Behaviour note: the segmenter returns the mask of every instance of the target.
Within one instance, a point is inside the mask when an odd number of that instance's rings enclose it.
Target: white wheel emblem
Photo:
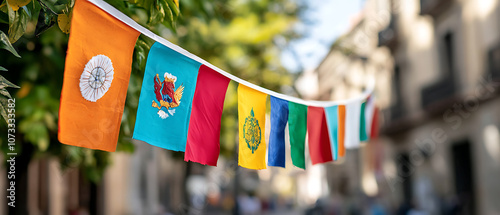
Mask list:
[[[98,55],[93,57],[92,57],[86,65],[80,79],[80,90],[83,97],[88,101],[95,102],[103,96],[107,92],[111,85],[113,79],[114,71],[110,58],[104,55]]]

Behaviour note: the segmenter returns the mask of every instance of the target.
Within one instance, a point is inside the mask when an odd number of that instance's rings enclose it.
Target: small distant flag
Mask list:
[[[367,127],[366,119],[365,115],[366,107],[366,102],[364,102],[361,104],[360,113],[360,141],[366,141],[368,140]]]
[[[338,137],[338,149],[339,157],[344,157],[345,155],[345,135],[346,107],[345,105],[339,105],[338,108],[338,133],[337,131]]]
[[[370,139],[371,135],[372,123],[375,111],[375,100],[373,96],[371,96],[367,98],[365,110],[365,122],[367,135]]]
[[[379,111],[378,107],[374,107],[374,110],[371,123],[370,136],[370,138],[377,138],[379,133]]]
[[[326,107],[325,110],[326,118],[329,131],[330,141],[333,160],[337,160],[339,156],[339,148],[338,135],[339,131],[338,127],[339,127],[338,106],[329,106],[331,107]]]
[[[362,102],[360,100],[356,100],[346,105],[345,131],[345,137],[344,141],[346,149],[350,149],[355,148],[360,146],[360,122],[361,104]]]

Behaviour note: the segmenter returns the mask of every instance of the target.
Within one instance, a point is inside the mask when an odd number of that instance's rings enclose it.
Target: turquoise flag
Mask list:
[[[198,73],[201,64],[157,42],[151,48],[149,52],[140,96],[133,138],[144,141],[152,145],[163,148],[176,151],[185,151],[193,98],[196,86]]]
[[[339,150],[338,143],[338,106],[332,106],[330,107],[326,107],[325,110],[326,117],[329,133],[333,159],[336,160],[338,159]]]

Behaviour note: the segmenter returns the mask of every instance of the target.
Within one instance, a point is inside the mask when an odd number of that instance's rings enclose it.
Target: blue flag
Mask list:
[[[337,160],[338,158],[339,151],[338,142],[338,106],[332,106],[330,107],[326,107],[325,110],[326,117],[329,133],[332,152],[332,156],[333,160]]]
[[[268,159],[268,166],[274,166],[285,167],[285,129],[288,119],[288,101],[283,100],[272,96],[270,96],[271,110],[271,117],[270,115],[271,123],[271,127],[269,140]]]
[[[152,145],[163,148],[176,151],[185,151],[193,98],[196,86],[198,73],[201,64],[157,42],[151,48],[149,52],[142,86],[140,96],[133,138],[144,141]]]

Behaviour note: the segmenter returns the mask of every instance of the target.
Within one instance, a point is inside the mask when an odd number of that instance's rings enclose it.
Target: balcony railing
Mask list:
[[[391,15],[391,19],[389,25],[383,30],[378,34],[378,46],[386,46],[390,48],[391,49],[395,49],[396,46],[398,42],[397,30],[396,21],[396,17],[393,15]]]
[[[499,45],[489,50],[491,51],[488,52],[488,68],[489,72],[492,77],[492,79],[496,81],[499,80],[500,80],[500,45]]]
[[[401,118],[405,115],[405,110],[402,103],[400,102],[398,102],[398,103],[391,106],[390,105],[389,111],[390,109],[390,120],[393,121],[397,120]]]
[[[454,0],[420,0],[420,5],[421,9],[420,14],[423,15],[430,15],[434,17],[435,17],[445,9],[450,6],[453,1]]]
[[[423,88],[421,91],[421,100],[423,109],[428,109],[441,103],[445,103],[450,100],[455,96],[456,90],[453,78],[447,78],[433,84]]]

